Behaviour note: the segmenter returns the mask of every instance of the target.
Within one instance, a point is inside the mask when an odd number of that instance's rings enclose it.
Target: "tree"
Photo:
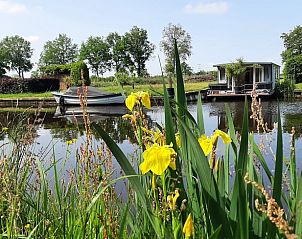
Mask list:
[[[225,64],[221,67],[225,68],[226,76],[233,81],[234,81],[236,86],[240,86],[243,82],[242,81],[243,78],[241,77],[246,70],[246,68],[244,65],[243,59],[241,58],[239,58],[235,60],[235,62],[227,64]]]
[[[131,59],[129,53],[127,52],[126,45],[125,37],[124,36],[120,36],[118,33],[114,32],[109,34],[106,39],[110,47],[111,60],[111,64],[114,69],[116,73],[122,71],[126,71],[126,70],[131,63]]]
[[[191,42],[191,38],[190,34],[185,31],[180,24],[174,25],[170,22],[168,26],[164,28],[163,33],[162,40],[160,43],[161,50],[162,50],[166,57],[166,64],[165,68],[167,73],[174,73],[175,56],[174,49],[174,45],[175,39],[177,42],[178,49],[179,53],[180,61],[185,62],[191,55],[191,51],[192,47]]]
[[[295,56],[292,57],[287,59],[284,66],[283,74],[285,75],[285,79],[290,81],[294,83],[301,83],[302,81],[302,54]]]
[[[0,47],[0,77],[4,75],[5,74],[7,69],[8,69],[8,66],[6,62],[7,62],[6,55],[4,51],[5,50],[1,48],[1,45]]]
[[[0,51],[3,59],[4,58],[5,59],[0,65],[2,65],[2,74],[6,68],[11,70],[15,70],[18,74],[18,76],[24,78],[24,72],[30,71],[31,70],[33,66],[30,60],[32,56],[33,52],[33,50],[31,47],[31,43],[23,38],[17,35],[9,37],[8,36],[3,39],[0,43]]]
[[[284,65],[284,71],[283,69],[285,81],[289,81],[292,83],[298,83],[302,82],[302,28],[299,24],[293,30],[288,33],[282,33],[281,37],[283,40],[285,49],[281,54]]]
[[[288,33],[282,33],[281,38],[283,39],[284,43],[285,50],[283,51],[281,55],[284,63],[286,60],[292,57],[297,56],[302,54],[302,27],[299,25],[295,27],[293,31],[291,31]]]
[[[154,44],[151,43],[148,39],[148,35],[146,30],[139,28],[135,25],[130,31],[125,34],[125,40],[127,52],[128,52],[133,66],[136,72],[139,77],[146,73],[146,61],[150,59],[155,48]]]
[[[88,60],[88,64],[91,65],[93,71],[98,77],[100,72],[101,76],[102,75],[108,70],[110,69],[110,61],[111,57],[110,52],[110,47],[108,43],[101,37],[94,37],[90,36],[86,42],[81,44],[80,55],[80,59],[83,60]]]
[[[39,64],[43,66],[48,65],[52,65],[56,64],[61,65],[71,63],[76,61],[77,59],[78,48],[77,45],[72,43],[72,39],[66,36],[68,35],[64,34],[59,34],[59,35],[55,40],[51,41],[47,41],[44,46],[40,57],[40,61]]]

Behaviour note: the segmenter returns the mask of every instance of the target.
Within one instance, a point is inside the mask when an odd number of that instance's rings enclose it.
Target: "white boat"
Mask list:
[[[106,105],[123,104],[125,100],[123,95],[119,93],[119,94],[101,91],[98,89],[94,87],[88,86],[87,89],[87,105]],[[80,105],[80,99],[79,94],[83,94],[83,87],[70,87],[65,93],[59,92],[52,92],[53,95],[57,103],[61,105]]]

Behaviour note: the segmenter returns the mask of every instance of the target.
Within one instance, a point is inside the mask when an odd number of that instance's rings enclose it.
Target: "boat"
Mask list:
[[[123,95],[121,93],[115,94],[116,93],[105,92],[98,89],[94,87],[88,86],[87,86],[87,92],[86,96],[87,100],[87,105],[105,105],[124,104],[125,99]],[[75,87],[73,86],[68,88],[66,92],[62,93],[63,92],[52,92],[52,93],[58,105],[80,105],[80,99],[79,95],[82,94],[83,96],[83,89],[86,88],[86,87]]]
[[[84,112],[89,114],[90,123],[91,122],[98,122],[103,120],[106,119],[114,117],[120,117],[125,114],[129,112],[127,108],[123,105],[107,105],[93,106],[89,106],[85,107],[85,111],[81,106],[68,105],[62,106],[63,105],[58,105],[54,114],[54,118],[64,118],[68,120],[69,122],[73,123],[78,122],[82,123],[83,119],[83,116]]]

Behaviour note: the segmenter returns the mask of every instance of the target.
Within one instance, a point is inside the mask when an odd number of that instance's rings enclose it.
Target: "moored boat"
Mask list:
[[[101,91],[98,89],[94,87],[88,86],[87,89],[87,93],[85,93],[87,101],[87,105],[106,105],[123,104],[125,100],[123,95],[119,93],[119,94]],[[83,94],[83,87],[70,87],[65,93],[59,92],[52,92],[53,95],[57,103],[61,105],[80,105],[80,94]]]

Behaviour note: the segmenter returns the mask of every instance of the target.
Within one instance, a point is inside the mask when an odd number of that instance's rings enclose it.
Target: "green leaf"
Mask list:
[[[237,163],[235,167],[236,173],[235,179],[231,201],[230,216],[234,221],[237,221],[236,230],[236,235],[239,236],[240,234],[240,238],[249,238],[249,233],[248,202],[246,188],[245,183],[243,179],[246,173],[247,167],[247,161],[249,160],[248,153],[248,107],[247,98],[245,98],[245,102],[243,120],[242,130],[241,135],[241,139]]]
[[[221,224],[212,234],[209,238],[210,239],[216,239],[221,238],[220,235],[221,230],[222,226]]]
[[[126,208],[124,208],[121,222],[120,223],[119,233],[118,238],[124,238],[124,232],[127,224],[127,220],[129,208],[129,203],[127,203],[126,206]]]
[[[249,138],[250,143],[253,145],[253,150],[265,172],[270,182],[272,183],[273,176],[263,156],[257,144],[255,143],[253,135],[250,135]]]
[[[187,109],[186,98],[184,84],[180,61],[179,56],[176,39],[175,38],[174,48],[175,54],[175,58],[176,72],[177,86],[176,99],[177,103],[185,109]],[[179,106],[178,108],[178,113],[183,119],[184,115],[183,111]]]
[[[98,125],[94,123],[92,126],[95,131],[97,135],[101,136],[114,156],[126,175],[128,176],[131,175],[137,175],[127,158],[118,146],[106,132]],[[138,198],[143,207],[142,207],[151,223],[156,233],[159,238],[161,237],[161,233],[160,229],[156,223],[154,215],[150,213],[151,211],[151,205],[146,196],[145,191],[140,181],[137,177],[131,177],[130,176],[129,181],[137,195]]]
[[[198,96],[197,109],[197,121],[200,133],[200,135],[205,134],[204,123],[203,113],[202,106],[202,102],[201,95],[199,92]]]
[[[180,116],[176,114],[179,123],[183,128],[184,132],[185,130],[187,145],[187,152],[189,152],[190,160],[188,163],[192,164],[192,168],[196,173],[198,177],[198,181],[201,185],[203,190],[202,193],[205,197],[206,207],[208,208],[209,216],[210,217],[214,227],[218,227],[219,225],[223,225],[222,229],[224,234],[231,238],[232,235],[230,225],[225,210],[221,207],[219,194],[217,185],[215,180],[213,177],[211,170],[209,166],[208,160],[204,154],[197,140],[191,130],[181,118]]]
[[[276,158],[275,170],[273,188],[273,197],[280,206],[281,204],[281,200],[282,182],[283,162],[283,148],[282,129],[280,113],[280,110],[278,105],[278,122],[277,139]]]
[[[298,187],[296,199],[296,211],[295,209],[296,220],[295,231],[296,235],[302,235],[302,175],[301,175],[298,183]]]

